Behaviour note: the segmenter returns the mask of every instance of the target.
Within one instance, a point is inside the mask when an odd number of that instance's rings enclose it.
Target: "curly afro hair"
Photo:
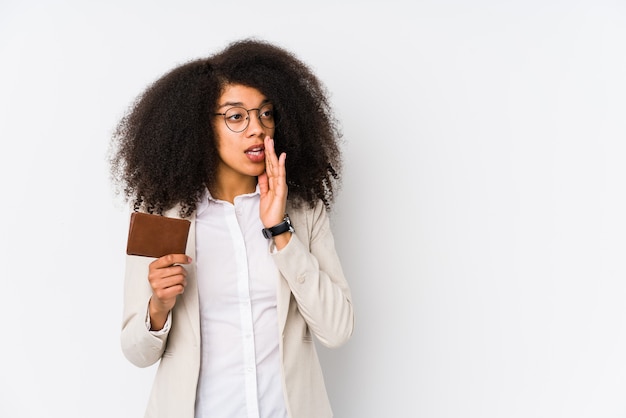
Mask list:
[[[340,183],[340,173],[342,164],[339,142],[341,135],[330,105],[326,89],[306,64],[288,51],[264,41],[245,39],[230,44],[220,52],[208,57],[187,62],[173,69],[154,82],[135,100],[117,126],[112,138],[110,151],[111,177],[127,201],[131,201],[136,209],[143,206],[149,213],[160,213],[177,205],[181,207],[180,216],[187,217],[193,212],[205,188],[214,185],[218,159],[216,141],[210,118],[225,86],[235,84],[256,88],[275,104],[278,121],[274,136],[277,153],[286,152],[289,157],[286,161],[287,182],[290,200],[296,207],[306,203],[312,207],[320,199],[329,210]]]

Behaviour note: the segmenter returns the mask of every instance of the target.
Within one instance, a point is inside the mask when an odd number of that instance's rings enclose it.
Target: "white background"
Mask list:
[[[622,1],[451,1],[311,2],[269,1],[32,1],[2,0],[0,6],[0,188],[2,194],[0,266],[0,417],[127,418],[142,416],[155,368],[137,369],[124,359],[119,343],[127,214],[125,206],[111,191],[106,154],[112,128],[142,88],[175,65],[214,52],[239,37],[258,36],[290,49],[311,66],[328,87],[344,131],[345,181],[332,217],[338,247],[353,293],[358,323],[353,339],[339,350],[320,349],[332,402],[338,418],[422,417],[427,418],[626,417],[626,4]]]

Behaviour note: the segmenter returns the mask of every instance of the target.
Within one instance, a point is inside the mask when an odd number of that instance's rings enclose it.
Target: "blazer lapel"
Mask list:
[[[180,312],[184,312],[189,321],[197,344],[200,345],[200,336],[199,303],[197,280],[195,257],[195,212],[187,219],[191,222],[186,249],[186,254],[193,259],[192,263],[186,266],[187,272],[187,285],[183,294],[179,296],[178,304],[182,304]],[[180,207],[176,206],[165,213],[166,216],[181,218],[178,214]]]

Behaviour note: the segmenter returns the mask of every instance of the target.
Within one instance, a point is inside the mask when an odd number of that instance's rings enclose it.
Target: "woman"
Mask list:
[[[354,320],[350,291],[334,246],[327,213],[333,203],[340,178],[341,159],[338,141],[340,136],[323,85],[303,62],[286,50],[263,41],[248,39],[232,43],[219,53],[176,67],[147,88],[120,122],[113,138],[112,175],[135,210],[191,220],[186,254],[170,254],[158,259],[127,255],[121,343],[124,354],[134,364],[143,368],[159,362],[145,417],[267,417],[316,418],[333,416],[312,337],[327,347],[338,347],[352,336]]]

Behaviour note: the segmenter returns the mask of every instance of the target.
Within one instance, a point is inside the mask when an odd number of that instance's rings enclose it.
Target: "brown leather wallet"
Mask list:
[[[190,225],[190,221],[185,219],[172,218],[158,215],[139,212],[133,212],[130,218],[130,222],[126,253],[129,255],[137,255],[157,258],[169,254],[185,254]]]

